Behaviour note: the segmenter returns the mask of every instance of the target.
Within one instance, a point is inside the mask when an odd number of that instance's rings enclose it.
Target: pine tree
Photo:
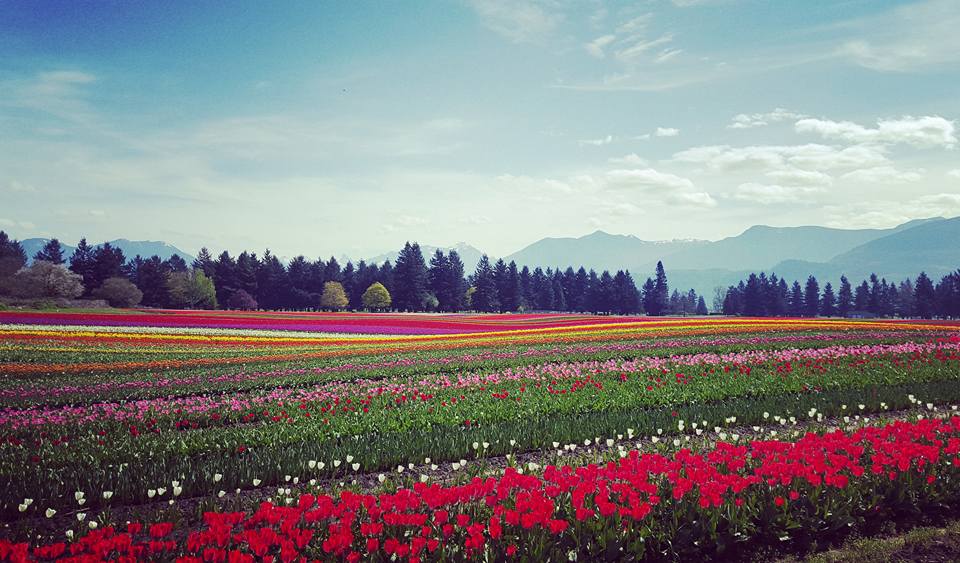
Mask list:
[[[484,254],[478,262],[476,270],[473,277],[473,285],[474,291],[471,298],[471,305],[474,310],[481,312],[492,312],[499,309],[499,305],[493,269],[489,262],[489,258]]]
[[[256,300],[257,290],[257,284],[256,273],[259,265],[259,261],[254,253],[244,251],[237,257],[235,275],[236,289],[242,289]],[[261,306],[258,301],[258,308]]]
[[[819,285],[815,277],[810,275],[806,283],[804,295],[804,314],[808,317],[817,317],[819,310]]]
[[[85,295],[89,295],[92,290],[96,288],[94,285],[94,267],[93,250],[87,243],[86,239],[82,237],[71,256],[69,269],[78,274],[82,277],[85,290]]]
[[[407,242],[400,252],[394,267],[394,287],[390,291],[392,297],[393,305],[396,309],[407,311],[414,311],[423,310],[424,300],[426,295],[427,269],[419,244]]]
[[[869,309],[870,292],[866,281],[864,281],[855,289],[854,304],[854,309],[861,312],[868,311]]]
[[[59,265],[65,263],[62,246],[57,238],[53,238],[46,243],[34,256],[34,260],[44,261]]]
[[[742,299],[743,315],[748,316],[764,316],[766,312],[764,300],[765,293],[763,285],[757,275],[751,273],[748,277]]]
[[[657,297],[655,283],[652,278],[648,277],[644,283],[641,291],[643,308],[646,314],[652,316],[659,315],[656,303]]]
[[[914,316],[924,319],[932,318],[935,311],[935,290],[931,280],[924,272],[921,272],[916,279],[914,293]]]
[[[837,298],[837,314],[841,317],[847,317],[853,306],[852,288],[846,276],[841,276],[841,286]]]
[[[193,269],[198,269],[203,271],[208,278],[215,279],[215,268],[216,264],[209,251],[206,247],[202,247],[191,265]]]
[[[653,308],[648,308],[648,313],[654,316],[661,316],[665,314],[668,302],[669,288],[665,271],[662,261],[658,261],[656,266],[655,277],[655,298],[653,304]]]
[[[217,301],[225,306],[228,306],[229,297],[238,289],[236,275],[236,263],[227,251],[223,251],[219,256],[215,263],[214,272],[214,278],[217,291]],[[145,288],[141,287],[141,291]]]
[[[465,279],[465,267],[458,253],[454,250],[450,250],[447,257],[447,264],[444,275],[446,289],[448,293],[447,311],[456,312],[463,310],[467,303],[465,303],[468,286]]]
[[[823,294],[820,305],[820,315],[826,317],[832,317],[836,315],[835,302],[835,297],[831,283],[827,282],[824,288]]]
[[[95,248],[92,253],[92,277],[91,282],[94,288],[98,287],[106,280],[113,277],[122,277],[123,273],[123,267],[126,261],[122,251],[119,247],[116,247],[107,242]]]
[[[175,272],[187,272],[189,268],[185,260],[181,256],[177,254],[172,254],[165,262],[167,267],[170,271]]]
[[[696,311],[696,315],[701,316],[705,316],[709,314],[709,312],[703,296],[700,296],[697,303]]]
[[[436,297],[438,304],[438,309],[442,311],[450,311],[452,298],[451,290],[448,286],[448,274],[449,262],[447,257],[441,249],[437,249],[431,258],[427,274],[427,290]]]
[[[803,316],[805,309],[804,297],[803,290],[799,282],[795,280],[792,286],[788,306],[788,311],[790,316],[797,317]]]

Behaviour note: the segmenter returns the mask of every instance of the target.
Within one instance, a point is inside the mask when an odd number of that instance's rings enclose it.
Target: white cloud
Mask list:
[[[899,170],[891,166],[879,166],[875,167],[855,170],[842,175],[840,179],[856,181],[870,184],[887,183],[901,183],[916,182],[922,180],[924,176],[924,170],[905,171]]]
[[[672,42],[674,37],[672,33],[666,33],[655,39],[640,38],[634,41],[628,46],[623,47],[615,52],[615,57],[620,61],[626,63],[633,63],[645,55],[650,50]]]
[[[429,222],[422,217],[410,215],[400,215],[393,218],[393,220],[383,225],[384,232],[393,232],[422,226],[427,224]]]
[[[674,137],[680,135],[680,130],[677,128],[671,128],[659,127],[655,130],[654,135],[658,137]]]
[[[731,123],[727,128],[736,129],[745,129],[765,126],[771,123],[804,118],[805,115],[782,108],[775,108],[773,111],[764,113],[745,114],[741,113],[733,117]]]
[[[12,180],[7,183],[7,191],[18,193],[25,193],[34,192],[37,190],[33,185],[18,181],[19,180]]]
[[[512,190],[520,190],[528,192],[541,197],[545,192],[555,194],[559,193],[566,194],[570,194],[574,192],[574,188],[570,183],[547,178],[536,178],[524,175],[519,175],[503,174],[495,178],[497,183],[508,187]]]
[[[694,187],[692,180],[668,173],[660,172],[651,168],[644,169],[617,169],[607,172],[606,176],[610,186],[626,188],[634,187],[649,188],[662,188],[679,190],[690,189]]]
[[[635,153],[631,153],[622,157],[612,157],[607,160],[612,164],[624,165],[631,166],[637,166],[648,167],[648,161]]]
[[[960,179],[960,169],[954,169],[947,172],[947,175],[951,177]]]
[[[875,16],[864,18],[848,23],[847,27],[853,28],[856,36],[842,43],[836,50],[836,54],[864,67],[879,71],[915,72],[926,68],[942,66],[960,61],[960,15],[956,0],[930,0],[921,2],[913,2]]]
[[[919,147],[940,147],[953,148],[957,142],[955,131],[955,122],[939,116],[930,116],[916,117],[906,116],[899,119],[878,120],[876,128],[865,127],[849,121],[834,121],[808,118],[797,121],[795,125],[796,131],[802,133],[816,133],[827,139],[835,139],[855,143],[908,144]]]
[[[670,194],[667,199],[668,202],[679,205],[686,205],[698,207],[713,207],[717,206],[717,201],[706,192],[677,192],[679,193]]]
[[[546,6],[541,3],[527,0],[468,0],[468,3],[478,15],[485,26],[515,43],[534,42],[541,41],[551,34],[564,19],[563,14],[550,11],[550,6]]]
[[[694,147],[676,153],[673,158],[677,161],[703,164],[712,169],[718,170],[755,169],[786,169],[793,168],[821,170],[839,168],[857,168],[885,164],[887,160],[881,148],[867,145],[858,145],[842,148],[817,144],[779,146],[775,145],[763,145],[740,147],[732,147],[728,145],[718,145]]]
[[[597,38],[590,42],[585,44],[584,46],[588,53],[597,58],[605,58],[605,53],[604,48],[616,40],[616,36],[612,34],[608,34]]]
[[[581,146],[600,146],[607,145],[613,142],[616,139],[611,135],[607,135],[607,136],[595,139],[590,139],[578,140],[578,144]]]
[[[828,225],[845,228],[887,228],[898,225],[910,220],[938,216],[951,217],[960,215],[960,193],[939,193],[925,195],[911,200],[901,201],[872,201],[842,206],[829,206],[824,209]]]
[[[781,170],[775,170],[765,173],[766,176],[774,180],[777,184],[785,186],[829,186],[833,184],[832,176],[816,170],[804,170],[796,168],[788,168]]]
[[[684,50],[679,48],[668,48],[663,50],[659,53],[653,61],[657,64],[661,64],[673,59],[678,56],[684,52]]]
[[[823,192],[823,188],[813,187],[789,186],[773,184],[745,183],[738,186],[733,195],[734,199],[767,205],[810,201],[816,194]]]

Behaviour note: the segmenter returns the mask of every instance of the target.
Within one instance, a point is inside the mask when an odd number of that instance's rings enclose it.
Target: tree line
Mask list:
[[[301,254],[285,265],[267,249],[261,257],[247,250],[234,257],[225,251],[215,257],[204,247],[190,265],[177,254],[164,261],[157,256],[126,259],[121,249],[106,243],[93,247],[82,238],[73,254],[67,259],[58,240],[53,238],[37,253],[30,268],[21,245],[0,230],[0,264],[8,260],[7,268],[0,267],[0,292],[28,297],[104,298],[115,306],[143,305],[148,307],[324,310],[473,311],[487,312],[550,311],[661,315],[708,314],[705,300],[693,290],[670,292],[663,264],[658,262],[655,273],[638,288],[629,270],[597,272],[588,268],[530,268],[500,259],[492,263],[485,254],[469,275],[457,251],[436,250],[427,263],[418,244],[407,242],[394,263],[348,262],[341,267],[336,258],[309,260]],[[39,287],[35,282],[38,277],[60,279],[59,287]]]
[[[945,276],[935,285],[926,273],[922,272],[913,281],[909,278],[897,283],[888,281],[873,274],[854,288],[846,276],[841,276],[839,288],[835,290],[831,283],[826,283],[821,291],[818,280],[811,274],[802,286],[798,280],[789,285],[775,274],[753,273],[736,285],[717,295],[715,307],[727,315],[741,315],[745,316],[848,317],[960,318],[960,269]]]

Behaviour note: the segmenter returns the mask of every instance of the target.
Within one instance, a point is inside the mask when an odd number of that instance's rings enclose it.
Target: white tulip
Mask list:
[[[102,494],[102,496],[104,500],[108,500],[113,496],[113,492],[111,491],[104,491]]]
[[[157,492],[155,489],[149,489],[147,492],[148,498],[153,498],[156,496]]]
[[[80,512],[81,513],[77,513],[76,516],[77,520],[82,522],[86,517],[87,516],[86,513]]]
[[[253,486],[255,487],[259,486],[262,481],[258,478],[254,478],[252,481]]]
[[[88,528],[92,530],[96,529],[98,527],[98,523],[94,520],[90,520],[92,521],[88,522]]]
[[[361,465],[360,463],[353,463],[351,467],[352,467],[353,471],[355,471],[355,472],[359,470]]]
[[[45,512],[45,516],[48,518],[52,518],[57,512],[56,510],[52,508],[48,508]]]
[[[346,456],[346,461],[349,463],[353,461],[354,457],[355,456],[349,455]]]
[[[223,475],[219,473],[215,473],[213,477],[214,482],[219,482],[222,480],[223,476]]]

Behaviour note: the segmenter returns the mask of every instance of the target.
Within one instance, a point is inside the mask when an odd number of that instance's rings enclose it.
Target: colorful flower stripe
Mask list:
[[[174,522],[136,523],[92,531],[68,544],[61,541],[36,545],[0,540],[0,560],[23,561],[50,559],[98,560],[103,558],[170,559],[186,562],[322,559],[419,561],[424,560],[587,560],[613,557],[632,560],[672,553],[673,557],[718,554],[719,543],[743,541],[744,532],[754,531],[752,541],[792,542],[795,536],[812,536],[820,529],[842,530],[864,519],[880,520],[902,508],[903,499],[922,497],[955,504],[960,491],[960,416],[945,421],[931,420],[863,428],[852,433],[808,434],[795,442],[755,441],[746,446],[723,442],[700,454],[684,448],[670,455],[620,450],[620,459],[599,465],[548,467],[540,474],[524,474],[510,467],[499,477],[476,478],[463,485],[419,484],[382,493],[303,494],[280,504],[265,502],[252,511],[204,513],[202,528],[175,533]],[[714,542],[682,530],[695,521],[714,533]],[[607,551],[610,544],[620,547],[611,554]]]
[[[274,389],[264,393],[238,393],[213,396],[206,394],[125,402],[109,402],[78,406],[11,408],[0,409],[0,430],[16,430],[23,427],[98,422],[133,422],[176,414],[181,420],[222,410],[224,414],[259,412],[266,406],[282,409],[285,404],[325,411],[327,406],[344,403],[368,404],[371,397],[419,397],[421,402],[433,400],[440,409],[451,392],[462,400],[470,400],[473,394],[487,395],[505,384],[521,385],[551,393],[555,387],[564,387],[567,380],[593,380],[607,374],[616,374],[624,382],[631,375],[653,371],[658,379],[665,373],[692,367],[722,369],[733,367],[741,373],[744,367],[773,363],[789,366],[793,363],[815,362],[820,366],[839,359],[875,360],[886,357],[903,357],[903,362],[925,361],[930,353],[940,362],[960,362],[960,338],[949,341],[884,345],[838,346],[804,349],[770,350],[757,349],[723,354],[705,353],[665,357],[652,357],[626,361],[611,360],[556,364],[540,364],[485,373],[437,374],[414,379],[390,381],[363,379],[346,382],[335,381],[310,387]],[[685,380],[672,375],[656,386]],[[639,385],[647,385],[647,378],[640,378]],[[16,396],[5,390],[0,396]],[[335,408],[327,416],[336,414]],[[392,399],[385,404],[393,406]]]

